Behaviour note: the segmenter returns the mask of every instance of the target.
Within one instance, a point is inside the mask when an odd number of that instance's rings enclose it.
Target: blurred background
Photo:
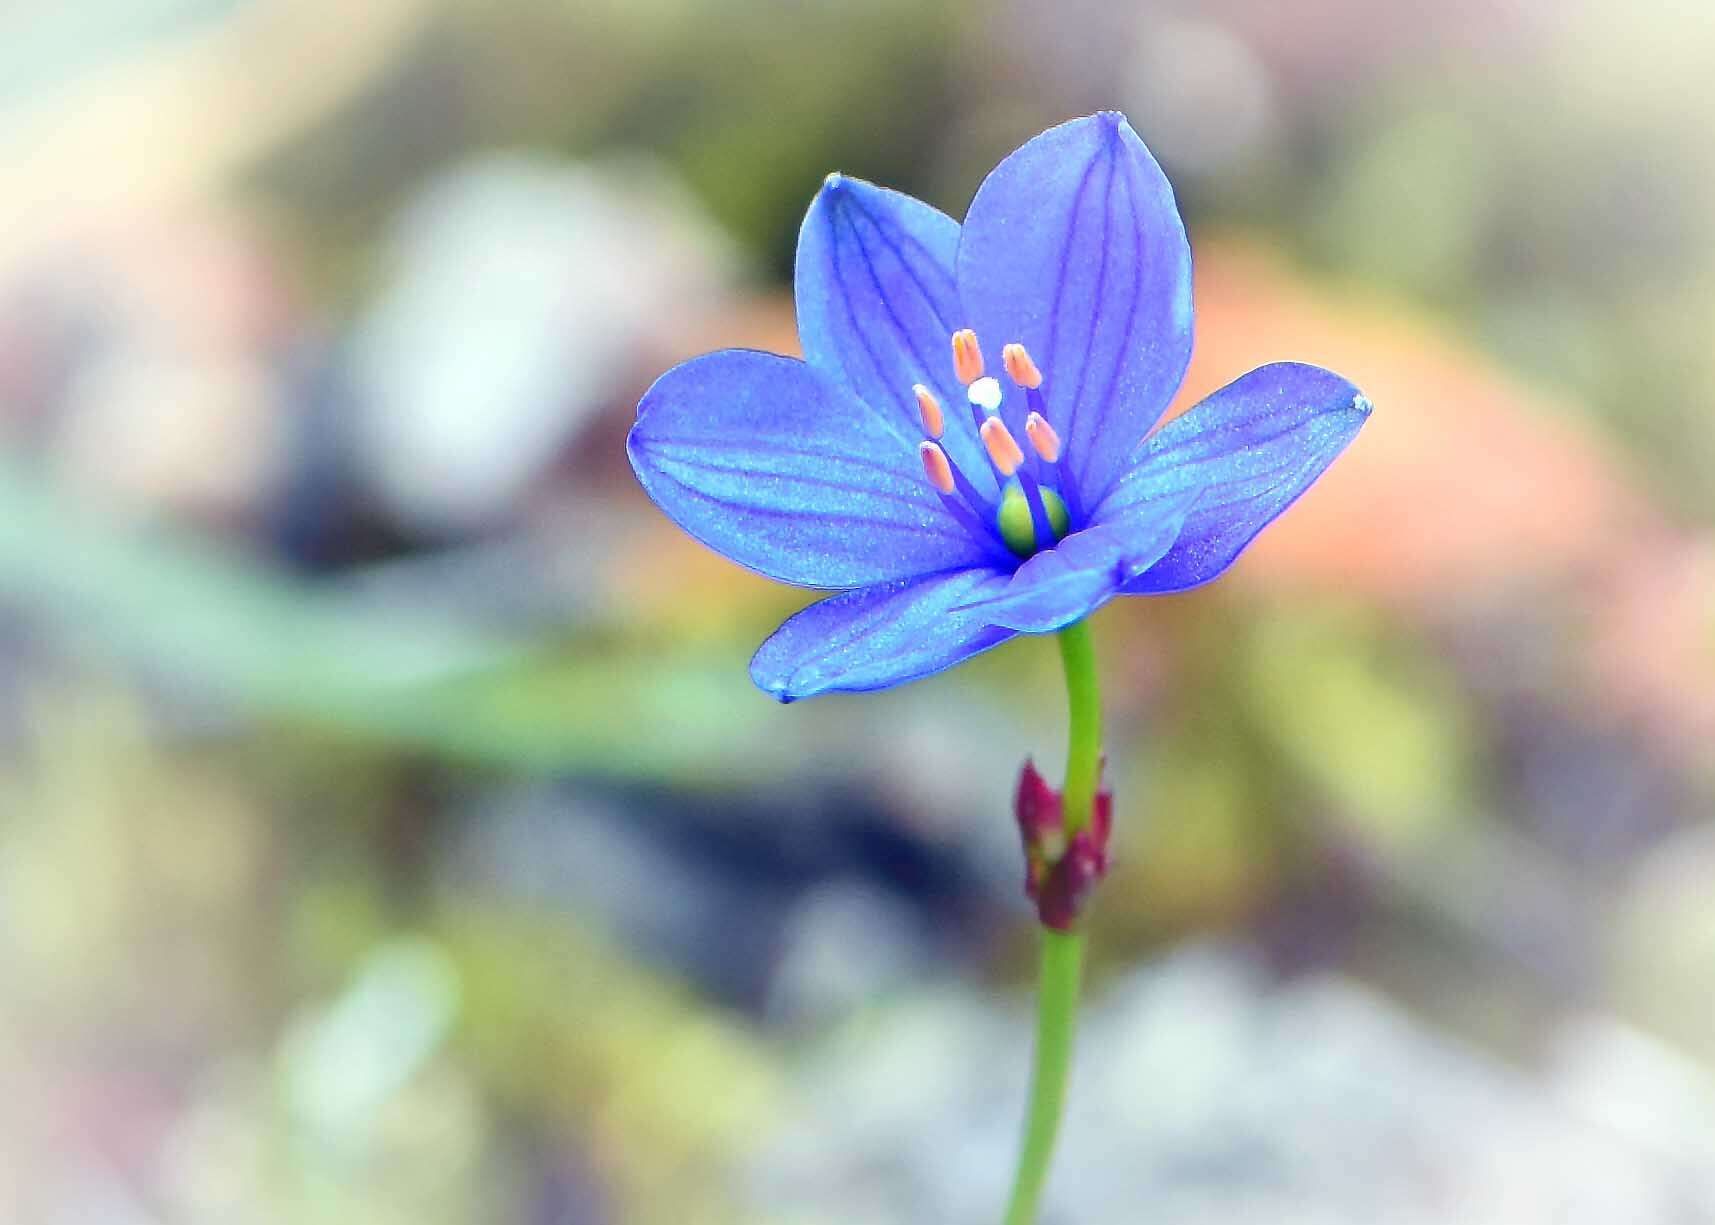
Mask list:
[[[774,706],[746,678],[751,649],[805,598],[704,553],[640,496],[621,448],[639,394],[671,362],[725,344],[794,351],[789,271],[797,221],[834,168],[916,192],[958,216],[992,162],[1044,127],[1095,108],[1122,107],[1175,179],[1197,257],[1198,346],[1183,403],[1270,359],[1312,360],[1353,378],[1377,406],[1356,445],[1222,583],[1181,597],[1123,601],[1101,614],[1119,858],[1096,913],[1089,1009],[1050,1222],[1557,1223],[1715,1222],[1715,283],[1715,9],[1578,0],[1046,3],[792,0],[37,0],[0,9],[0,1220],[35,1225],[992,1222],[1003,1200],[1023,1101],[1034,937],[1007,800],[1022,757],[1060,768],[1064,719],[1055,652],[1025,639],[950,674],[883,695]]]

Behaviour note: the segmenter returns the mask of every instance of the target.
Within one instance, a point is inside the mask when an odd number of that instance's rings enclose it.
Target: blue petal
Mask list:
[[[1184,376],[1192,341],[1190,250],[1169,183],[1131,126],[1117,113],[1103,113],[1055,127],[1030,141],[999,164],[979,189],[964,223],[957,260],[958,285],[967,316],[987,351],[1017,340],[1027,347],[1043,374],[1048,417],[1065,442],[1065,460],[1087,507],[1095,505],[1124,471],[1127,458],[1164,411]],[[1021,395],[1011,392],[1005,412],[1016,434],[1024,413]]]
[[[1370,413],[1370,404],[1350,382],[1321,368],[1296,363],[1276,363],[1253,370],[1220,390],[1159,431],[1139,452],[1136,465],[1094,515],[1098,522],[1125,516],[1140,504],[1192,487],[1204,490],[1176,543],[1159,562],[1124,588],[1127,594],[1167,593],[1193,587],[1221,575],[1250,541],[1309,487],[1350,442]]]
[[[962,324],[953,270],[960,228],[951,218],[915,198],[846,176],[830,175],[808,210],[800,231],[795,268],[795,294],[800,338],[807,362],[845,384],[856,396],[897,422],[906,437],[922,437],[913,385],[921,383],[934,390],[947,410],[948,434],[942,445],[985,495],[993,495],[996,486],[966,408],[963,389],[953,376],[949,338]]]
[[[898,581],[844,593],[816,603],[790,618],[759,648],[751,663],[752,680],[783,703],[834,691],[856,692],[883,689],[934,674],[1014,636],[1012,631],[987,624],[980,616],[951,611],[974,597],[1006,587],[1007,574],[981,568],[905,582]]]
[[[1193,487],[1129,507],[1126,515],[1069,536],[1054,549],[1034,555],[1021,566],[1003,590],[986,593],[955,611],[975,613],[990,623],[1026,633],[1051,633],[1081,620],[1122,590],[1126,583],[1155,564],[1174,545],[1202,491]]]
[[[640,483],[660,507],[689,534],[738,563],[781,581],[816,587],[854,587],[981,564],[993,551],[949,514],[924,478],[914,447],[847,391],[798,360],[750,351],[729,350],[689,360],[663,375],[644,396],[626,446]]]

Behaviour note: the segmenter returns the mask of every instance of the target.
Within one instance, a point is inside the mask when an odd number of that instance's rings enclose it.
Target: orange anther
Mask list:
[[[962,329],[952,335],[952,347],[955,372],[960,382],[967,386],[984,375],[984,362],[975,332],[969,329]]]
[[[950,494],[954,492],[955,484],[950,461],[940,446],[933,442],[925,441],[919,444],[919,452],[925,474],[931,484],[942,494]]]
[[[1025,430],[1032,447],[1043,460],[1052,463],[1058,460],[1061,450],[1061,441],[1057,433],[1041,414],[1032,411],[1025,421]]]
[[[942,407],[932,392],[925,385],[917,384],[913,389],[919,409],[924,431],[932,439],[940,439],[944,432],[944,419]]]
[[[1003,349],[1003,365],[1009,377],[1019,386],[1030,389],[1040,388],[1043,380],[1041,372],[1023,345],[1019,343],[1009,343]]]
[[[991,416],[984,421],[980,431],[981,438],[992,462],[1001,475],[1009,477],[1022,465],[1025,457],[1017,442],[999,416]]]

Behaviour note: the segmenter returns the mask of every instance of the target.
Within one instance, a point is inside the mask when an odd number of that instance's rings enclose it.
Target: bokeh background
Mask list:
[[[1120,861],[1093,919],[1097,957],[1052,1222],[1639,1224],[1715,1222],[1715,141],[1715,10],[1702,3],[1312,0],[1306,4],[787,0],[37,0],[0,13],[0,1220],[31,1225],[991,1222],[1003,1197],[1022,1104],[1034,935],[1006,800],[1026,754],[1058,770],[1064,719],[1054,651],[1030,640],[896,693],[773,706],[746,679],[749,651],[806,597],[747,575],[680,536],[634,487],[621,444],[638,395],[672,361],[724,344],[792,351],[791,250],[802,208],[833,168],[909,189],[958,215],[992,162],[1044,126],[1097,108],[1122,107],[1173,175],[1194,241],[1200,335],[1184,403],[1269,359],[1313,360],[1354,378],[1377,410],[1349,454],[1219,585],[1101,613]]]

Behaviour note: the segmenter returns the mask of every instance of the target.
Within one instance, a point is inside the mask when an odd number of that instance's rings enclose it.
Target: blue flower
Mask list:
[[[839,591],[787,620],[754,655],[751,677],[783,702],[833,691],[873,691],[930,675],[1021,633],[1052,633],[1083,618],[1115,595],[1176,592],[1212,580],[1335,459],[1367,417],[1370,404],[1348,381],[1314,366],[1280,362],[1251,371],[1151,435],[1185,373],[1192,342],[1189,247],[1169,183],[1123,115],[1104,113],[1057,126],[1025,144],[990,172],[962,225],[915,198],[833,174],[810,205],[797,246],[795,297],[804,361],[743,349],[706,354],[668,371],[645,394],[626,445],[638,479],[655,502],[689,534],[731,559],[778,581]],[[979,338],[1001,345],[1006,384],[986,373]]]

